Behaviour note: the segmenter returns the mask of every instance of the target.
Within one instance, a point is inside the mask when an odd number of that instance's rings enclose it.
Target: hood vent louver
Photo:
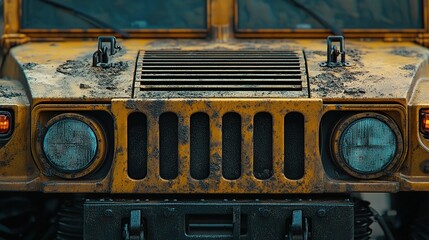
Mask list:
[[[301,52],[285,51],[179,51],[181,50],[167,51],[162,50],[160,51],[140,51],[139,54],[136,72],[135,87],[135,91],[181,91],[188,90],[186,91],[236,90],[240,91],[273,90],[302,91],[305,80],[305,69],[303,57]]]

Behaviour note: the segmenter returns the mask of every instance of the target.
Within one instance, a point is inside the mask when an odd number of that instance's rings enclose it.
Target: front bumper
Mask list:
[[[327,239],[331,240],[340,239],[352,239],[354,230],[354,204],[349,199],[343,200],[262,200],[246,201],[242,200],[190,201],[165,200],[161,201],[137,200],[87,200],[84,204],[84,239],[151,239],[155,240],[184,239],[240,239],[245,240],[249,239],[262,240],[285,239]]]

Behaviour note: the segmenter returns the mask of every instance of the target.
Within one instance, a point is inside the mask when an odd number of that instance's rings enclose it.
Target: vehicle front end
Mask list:
[[[367,202],[359,200],[359,194],[378,192],[390,193],[423,192],[429,190],[429,71],[429,8],[426,0],[392,4],[391,9],[384,9],[387,3],[359,3],[348,1],[349,5],[308,0],[304,5],[299,1],[238,0],[170,1],[131,3],[122,2],[77,4],[72,1],[5,1],[5,32],[3,39],[5,49],[0,90],[0,186],[4,216],[0,221],[6,230],[0,230],[0,236],[5,238],[46,239],[229,239],[365,239],[371,235],[370,226],[374,213]],[[328,37],[331,32],[343,33],[344,37]],[[388,238],[391,231],[384,227]],[[35,222],[43,223],[39,229]]]

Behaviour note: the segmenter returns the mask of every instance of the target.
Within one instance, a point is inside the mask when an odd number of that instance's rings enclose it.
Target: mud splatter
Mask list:
[[[311,55],[312,54],[322,56],[326,56],[327,52],[325,51],[306,51],[307,55]]]
[[[325,97],[331,94],[340,94],[345,93],[345,94],[358,96],[367,92],[361,88],[347,88],[345,83],[349,83],[357,80],[356,76],[364,75],[368,73],[360,71],[355,72],[351,72],[345,68],[327,68],[327,72],[319,74],[312,78],[311,79],[311,84],[315,85],[314,90],[320,93],[324,97]]]
[[[7,98],[9,99],[15,97],[22,96],[22,94],[17,92],[12,91],[8,88],[3,86],[0,86],[0,97],[3,98]]]
[[[416,70],[416,66],[411,64],[408,64],[402,67],[401,68],[401,69],[411,71],[415,71]]]
[[[408,74],[406,74],[406,77],[411,77],[415,74],[416,70],[416,66],[411,64],[406,64],[408,65],[404,65],[404,66],[400,68],[403,70],[408,71]]]
[[[87,89],[92,88],[87,84],[80,83],[82,84],[79,85],[80,89]]]
[[[345,89],[344,92],[345,94],[352,95],[357,95],[366,93],[366,91],[361,88],[348,88],[350,89]]]
[[[363,64],[361,61],[362,55],[363,55],[362,51],[356,48],[350,48],[346,49],[346,62],[351,62],[349,63],[355,64],[359,66],[363,66]],[[315,55],[322,56],[326,57],[327,52],[325,51],[306,51],[307,56],[309,57],[314,54]]]
[[[347,58],[348,57],[352,59],[352,61],[360,65],[364,65],[361,62],[361,58],[362,54],[363,54],[361,50],[354,48],[350,48],[346,49],[346,61],[348,61]]]
[[[88,66],[89,68],[89,64],[82,61],[76,60],[67,60],[66,63],[63,64],[59,66],[56,70],[58,72],[66,75],[73,76],[81,76],[85,74],[85,75],[88,73],[84,73],[84,71]]]
[[[422,54],[414,50],[407,48],[395,48],[389,52],[392,53],[390,54],[406,57],[419,57],[419,58],[423,56]]]
[[[37,63],[30,62],[28,63],[24,63],[22,66],[24,70],[33,70],[37,65]]]
[[[328,94],[333,92],[338,93],[342,92],[344,88],[344,84],[340,78],[336,76],[331,73],[321,73],[323,74],[318,74],[314,79],[313,77],[311,82],[315,84],[316,85],[315,90],[322,93],[322,96],[327,96]]]
[[[88,61],[76,60],[67,60],[64,64],[60,65],[56,70],[57,72],[65,75],[79,77],[83,77],[89,79],[97,79],[99,87],[104,88],[110,90],[114,90],[117,88],[115,82],[115,78],[125,71],[129,68],[128,62],[121,61],[113,63],[111,68],[104,68],[92,67]],[[86,89],[91,87],[88,85],[84,85],[80,84],[80,89]]]

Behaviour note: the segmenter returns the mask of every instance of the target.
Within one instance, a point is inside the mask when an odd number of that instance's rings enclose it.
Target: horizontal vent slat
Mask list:
[[[305,79],[305,74],[302,72],[304,68],[301,61],[302,57],[298,52],[286,51],[197,51],[164,50],[160,51],[148,51],[142,52],[140,60],[141,62],[140,67],[141,72],[136,76],[136,88],[142,90],[166,90],[170,89],[175,90],[219,90],[223,89],[234,90],[246,89],[251,90],[267,90],[271,89],[296,91],[302,89],[302,83]]]
[[[286,59],[264,58],[245,58],[241,59],[227,58],[151,58],[144,58],[146,59],[142,62],[144,63],[149,62],[258,62],[262,61],[267,62],[277,62],[288,63],[286,62],[298,63],[298,59]]]
[[[189,61],[185,62],[143,62],[143,67],[151,66],[173,66],[171,65],[180,66],[223,66],[221,67],[228,66],[234,66],[234,65],[242,67],[243,66],[270,66],[268,67],[275,66],[285,67],[290,66],[295,66],[299,67],[301,63],[295,62],[289,62],[291,63],[285,62],[238,62],[214,62],[202,61],[192,62]]]
[[[282,54],[297,55],[295,52],[291,51],[266,51],[268,50],[262,51],[248,51],[244,50],[236,51],[227,50],[223,51],[219,50],[200,50],[196,51],[168,50],[148,50],[150,51],[145,51],[146,54],[173,54],[190,55],[203,54],[207,55],[222,54],[232,54],[237,55],[244,54],[242,55],[257,54],[259,55],[264,54],[272,55],[275,54]]]
[[[300,78],[279,79],[273,78],[257,78],[235,79],[237,78],[231,79],[218,79],[214,78],[210,79],[211,78],[201,79],[169,79],[151,78],[147,78],[143,80],[138,80],[135,82],[141,84],[146,85],[150,83],[159,84],[169,84],[173,83],[174,85],[187,84],[185,83],[193,84],[206,83],[215,85],[219,84],[220,85],[229,85],[233,84],[238,85],[244,85],[248,84],[257,85],[265,85],[271,83],[275,85],[281,84],[286,85],[294,84],[301,85],[301,81]]]
[[[145,81],[140,83],[146,86],[153,85],[198,85],[196,84],[205,85],[237,85],[235,86],[252,85],[258,86],[267,85],[295,85],[300,86],[300,82],[298,81],[283,82],[279,81],[267,80],[262,82],[260,81],[224,81],[220,83],[219,82],[207,81],[199,80],[201,81],[164,81],[148,80],[150,81]]]
[[[139,87],[140,90],[151,89],[149,90],[163,91],[167,91],[173,89],[179,89],[182,91],[194,90],[195,91],[205,90],[208,91],[225,89],[230,90],[244,91],[267,90],[284,90],[297,91],[301,91],[301,85],[146,85],[143,87]]]
[[[200,70],[178,69],[170,69],[156,70],[152,70],[145,68],[145,72],[143,74],[147,75],[150,74],[154,74],[158,75],[165,74],[191,74],[218,75],[218,73],[229,74],[269,74],[273,75],[280,74],[288,75],[291,74],[301,75],[300,71],[294,70],[289,70],[277,69],[268,71],[264,69],[258,70],[253,69],[225,70],[220,69],[204,70]]]
[[[195,70],[208,71],[206,70],[213,71],[219,71],[244,70],[242,71],[251,70],[255,71],[278,70],[284,71],[295,70],[301,70],[299,65],[296,66],[284,65],[262,66],[258,65],[230,65],[222,66],[222,69],[218,69],[220,66],[212,65],[193,65],[195,64],[189,65],[159,65],[145,64],[144,69],[146,71],[154,71],[152,70],[159,71],[183,71]]]
[[[193,79],[197,78],[204,79],[215,79],[232,78],[238,80],[243,79],[265,79],[263,78],[282,79],[286,78],[295,79],[301,79],[301,75],[297,74],[196,74],[191,73],[187,74],[144,74],[142,75],[142,79],[152,78],[171,79]]]
[[[163,56],[161,55],[157,56],[151,55],[153,56],[145,56],[145,60],[162,59],[162,60],[167,59],[165,60],[172,59],[185,59],[183,60],[192,59],[201,59],[205,60],[210,59],[222,60],[227,59],[238,59],[242,60],[246,59],[251,60],[258,59],[258,60],[262,59],[275,60],[290,60],[299,61],[299,58],[295,56],[283,56],[279,55],[273,56],[266,55],[266,56],[257,55],[247,56],[241,55],[243,56],[229,55],[214,55],[210,56],[204,55],[190,55],[186,56],[182,55],[178,55],[174,56],[174,55]]]

